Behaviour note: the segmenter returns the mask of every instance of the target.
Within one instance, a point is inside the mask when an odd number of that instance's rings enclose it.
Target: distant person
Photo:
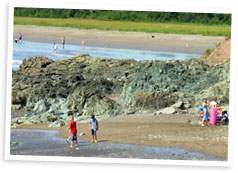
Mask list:
[[[203,118],[204,117],[203,112],[203,107],[199,106],[199,113],[198,118],[199,124],[203,125],[202,124]]]
[[[207,99],[204,99],[203,106],[203,116],[204,114],[202,121],[202,126],[210,124],[209,123],[209,119],[208,106]]]
[[[57,53],[57,48],[58,48],[55,42],[53,48],[54,53]]]
[[[18,43],[18,39],[17,38],[13,41],[16,43]]]
[[[189,46],[187,42],[184,47],[185,48],[189,48]]]
[[[20,44],[21,44],[22,38],[22,33],[19,33],[19,35],[18,39]]]
[[[74,117],[71,117],[70,122],[68,129],[70,129],[71,137],[71,143],[70,147],[73,148],[74,146],[75,143],[78,144],[77,143],[77,131],[76,122],[74,121]],[[75,142],[74,144],[74,140]]]
[[[82,50],[86,49],[85,48],[85,42],[86,41],[82,40]]]
[[[92,138],[91,143],[95,143],[93,142],[97,143],[97,137],[96,133],[98,129],[98,122],[95,117],[94,115],[91,115],[90,123],[89,124],[89,128],[91,131]]]
[[[217,107],[216,98],[214,98],[210,104],[209,106],[210,112],[210,118],[209,123],[213,125],[216,125],[217,121]]]
[[[64,50],[65,41],[65,37],[62,37],[62,47]]]

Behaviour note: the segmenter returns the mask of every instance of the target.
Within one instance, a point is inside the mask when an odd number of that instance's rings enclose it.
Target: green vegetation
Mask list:
[[[71,18],[67,19],[57,18],[41,18],[19,17],[14,17],[14,24],[29,25],[46,26],[65,27],[69,27],[83,29],[94,29],[107,30],[130,31],[135,31],[153,33],[163,33],[186,34],[198,35],[221,36],[230,36],[231,32],[231,27],[227,25],[204,25],[200,24],[170,23],[139,22],[123,21],[106,21],[91,19],[81,19]]]
[[[205,55],[207,56],[211,54],[212,50],[208,48],[207,50],[206,48]]]
[[[38,8],[14,8],[14,17],[28,17],[51,18],[70,18],[89,19],[93,19],[107,21],[127,21],[142,22],[171,23],[192,23],[210,25],[231,25],[231,14],[206,13],[193,13],[171,12],[159,12],[137,11],[127,11],[97,10],[93,10],[71,9],[60,9]]]

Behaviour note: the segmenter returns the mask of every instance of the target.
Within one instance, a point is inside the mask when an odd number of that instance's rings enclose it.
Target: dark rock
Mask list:
[[[94,91],[88,91],[82,90],[79,88],[77,88],[73,93],[69,95],[67,99],[67,103],[66,103],[69,110],[70,110],[74,113],[72,114],[76,114],[81,110],[82,110],[84,116],[88,116],[92,114],[103,116],[114,116],[118,114],[120,112],[121,108],[119,104],[118,104],[114,101],[103,95],[98,92]]]
[[[163,108],[168,107],[172,105],[176,102],[178,98],[177,94],[172,93],[171,91],[165,90],[163,91],[136,91],[136,92],[132,94],[131,98],[128,103],[127,106],[128,104],[129,109],[133,108],[136,110],[147,110],[145,109],[152,110],[156,110]]]
[[[148,61],[136,61],[132,59],[121,60],[106,58],[94,58],[87,55],[79,55],[72,58],[54,61],[45,57],[35,57],[24,60],[19,70],[13,71],[12,82],[12,109],[18,110],[26,107],[29,111],[33,112],[34,122],[58,121],[58,119],[47,119],[46,114],[52,117],[67,119],[69,110],[75,116],[87,116],[93,113],[98,116],[114,116],[122,112],[129,114],[142,110],[158,110],[173,106],[176,112],[186,112],[193,107],[199,106],[204,97],[208,98],[217,97],[218,104],[229,105],[229,81],[230,64],[228,63],[214,67],[210,67],[197,59],[190,59],[183,61],[160,61],[156,60]],[[109,99],[110,95],[121,95],[120,99],[116,100]],[[40,115],[37,119],[36,113]]]
[[[22,64],[20,66],[20,70],[19,68],[18,72],[26,75],[35,75],[35,74],[37,75],[45,70],[43,69],[45,68],[49,65],[54,62],[54,61],[46,57],[42,56],[37,56],[39,57],[34,57],[27,59],[23,60]]]

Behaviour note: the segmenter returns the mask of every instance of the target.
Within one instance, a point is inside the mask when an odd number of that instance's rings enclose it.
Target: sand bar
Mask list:
[[[204,54],[207,48],[212,49],[225,37],[202,36],[198,35],[189,35],[167,34],[154,33],[134,32],[110,31],[104,31],[92,29],[89,30],[72,28],[56,27],[43,27],[39,26],[19,25],[14,25],[14,38],[17,38],[19,33],[23,33],[23,40],[35,41],[42,42],[50,42],[54,43],[61,44],[61,39],[64,35],[66,39],[66,44],[81,44],[83,39],[86,43],[86,46],[93,46],[104,47],[117,48],[140,49],[158,51],[178,52],[189,53]],[[189,44],[189,48],[185,48],[185,44]]]

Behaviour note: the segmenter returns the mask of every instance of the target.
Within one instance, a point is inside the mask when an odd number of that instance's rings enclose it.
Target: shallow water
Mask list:
[[[81,157],[122,158],[127,158],[150,159],[189,160],[213,160],[220,161],[224,160],[213,156],[208,156],[200,153],[194,152],[189,152],[183,149],[145,146],[126,144],[115,143],[107,141],[101,141],[97,144],[92,144],[85,140],[78,140],[78,146],[73,149],[69,149],[69,144],[66,143],[64,138],[60,138],[56,136],[57,132],[58,131],[40,130],[11,129],[11,142],[15,142],[17,144],[11,146],[10,155],[24,155],[47,156],[58,156]]]
[[[148,50],[132,49],[109,48],[103,47],[94,47],[86,46],[83,51],[81,45],[67,44],[65,45],[65,49],[62,49],[62,46],[58,44],[58,48],[57,53],[53,53],[53,44],[49,43],[36,42],[23,40],[21,44],[13,43],[13,68],[14,70],[18,69],[23,59],[26,59],[30,57],[37,56],[45,56],[50,58],[54,60],[69,58],[75,55],[80,54],[88,54],[93,57],[109,58],[122,59],[134,59],[138,61],[143,60],[183,60],[200,56],[200,54],[194,54],[182,53],[170,52],[152,51]]]

